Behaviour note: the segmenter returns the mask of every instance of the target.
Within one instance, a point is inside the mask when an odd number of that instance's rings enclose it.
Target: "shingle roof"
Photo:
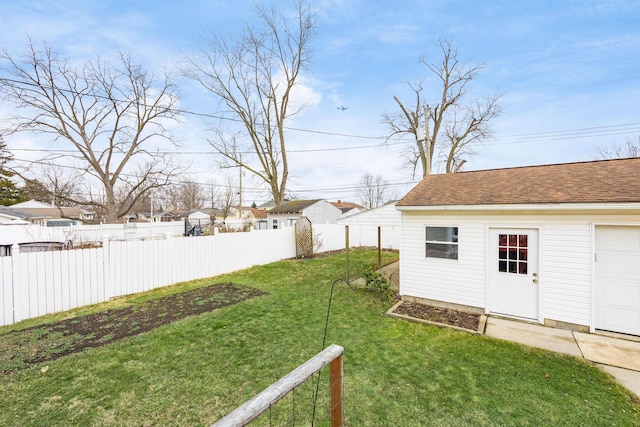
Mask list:
[[[30,217],[46,217],[57,218],[61,217],[70,218],[82,218],[83,209],[78,207],[58,207],[36,208],[22,207],[21,210],[30,214]],[[88,210],[83,212],[89,212]]]
[[[355,208],[364,209],[362,206],[356,203],[350,202],[343,202],[339,200],[340,201],[334,202],[330,202],[331,204],[340,209],[347,208],[352,209],[350,208]]]
[[[269,214],[278,214],[297,213],[301,213],[305,209],[310,206],[322,200],[323,199],[316,199],[314,200],[294,200],[285,202],[275,207],[269,211]]]
[[[20,209],[9,207],[11,206],[0,206],[0,214],[3,214],[16,217],[18,218],[22,218],[22,219],[31,217],[34,216],[30,213]]]
[[[398,202],[396,206],[491,205],[516,204],[584,203],[625,203],[640,202],[640,158],[622,159],[488,170],[436,175],[429,176],[416,185],[405,197]]]

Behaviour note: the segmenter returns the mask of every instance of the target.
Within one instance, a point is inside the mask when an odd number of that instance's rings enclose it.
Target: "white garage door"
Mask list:
[[[640,227],[624,226],[597,226],[595,242],[596,249],[595,278],[595,327],[598,329],[636,335],[640,335]]]

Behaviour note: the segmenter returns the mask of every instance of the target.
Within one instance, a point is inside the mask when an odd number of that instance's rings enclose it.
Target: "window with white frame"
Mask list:
[[[426,226],[426,246],[425,257],[431,258],[458,259],[458,227]]]

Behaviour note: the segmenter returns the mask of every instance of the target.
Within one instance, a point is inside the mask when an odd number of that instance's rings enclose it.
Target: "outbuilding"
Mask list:
[[[402,215],[400,274],[400,293],[403,299],[456,307],[496,315],[516,318],[552,326],[592,332],[602,330],[640,336],[640,158],[633,158],[465,172],[428,176],[395,205]]]
[[[269,210],[267,214],[267,220],[273,229],[281,228],[284,226],[294,226],[297,220],[303,216],[308,218],[311,223],[321,224],[330,223],[335,224],[342,215],[341,210],[324,199],[316,199],[312,200],[297,200],[287,201]]]

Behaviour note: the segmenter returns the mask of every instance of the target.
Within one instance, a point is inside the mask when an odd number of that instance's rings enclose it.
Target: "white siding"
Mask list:
[[[357,214],[342,218],[337,221],[340,224],[355,226],[354,230],[360,230],[361,236],[351,236],[354,241],[362,242],[361,245],[377,245],[377,228],[380,227],[381,231],[381,247],[389,249],[400,249],[400,243],[401,219],[401,213],[396,209],[395,204],[390,204],[376,208],[361,212]]]
[[[358,225],[384,226],[395,227],[399,227],[401,222],[401,212],[396,209],[395,204],[389,204],[376,208],[367,210],[338,220],[339,223]]]
[[[591,228],[589,222],[584,220],[579,223],[550,224],[544,225],[542,237],[541,279],[542,289],[543,314],[545,318],[583,325],[589,325],[591,305],[591,265],[590,261],[591,247]]]
[[[273,222],[274,220],[277,221],[277,227],[278,229],[289,226],[292,226],[291,222],[295,223],[295,222],[300,216],[300,214],[292,213],[280,214],[276,214],[268,213],[267,222],[268,220],[268,225],[267,229],[274,229]]]
[[[487,266],[488,244],[486,240],[489,228],[535,228],[539,230],[539,243],[540,323],[546,319],[588,326],[592,325],[592,233],[593,224],[616,223],[637,223],[640,217],[631,215],[618,215],[601,213],[552,215],[547,212],[539,213],[514,213],[496,212],[496,214],[467,212],[420,212],[404,211],[402,219],[402,238],[400,272],[400,293],[404,296],[410,296],[486,308]],[[425,258],[424,242],[426,225],[459,227],[459,257],[457,261]]]
[[[404,295],[436,300],[477,307],[484,307],[485,303],[485,229],[482,225],[474,224],[465,224],[458,218],[448,218],[440,216],[425,216],[413,213],[404,213],[402,229],[400,284],[400,294]],[[425,258],[425,225],[458,227],[459,243],[458,260]]]
[[[303,210],[303,216],[306,216],[312,223],[319,224],[336,224],[337,219],[341,217],[342,213],[338,208],[325,200],[321,200]]]

